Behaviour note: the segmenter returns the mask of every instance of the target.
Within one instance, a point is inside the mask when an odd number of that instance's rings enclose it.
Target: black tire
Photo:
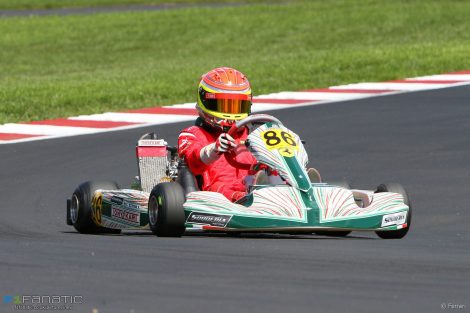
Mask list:
[[[185,199],[185,193],[180,184],[173,182],[163,182],[154,187],[150,194],[148,206],[149,220],[149,225],[152,233],[160,237],[181,237],[185,230],[185,216],[183,206]]]
[[[317,234],[315,235],[334,237],[344,237],[350,234],[352,232],[350,231],[318,231],[313,233]],[[342,181],[330,182],[329,181],[329,185],[337,186],[350,190],[351,188],[350,184],[346,181],[344,180],[340,180]]]
[[[95,234],[99,233],[118,234],[122,231],[119,229],[109,229],[96,225],[92,218],[92,198],[95,191],[99,189],[115,190],[120,188],[115,182],[105,182],[87,181],[77,187],[72,195],[69,212],[71,223],[78,232],[85,234]]]
[[[407,215],[407,227],[402,229],[390,231],[376,231],[376,233],[380,238],[385,239],[400,239],[404,237],[408,232],[411,225],[412,211],[411,204],[407,193],[403,186],[397,183],[390,183],[386,184],[382,184],[377,187],[376,193],[385,192],[389,192],[398,193],[402,195],[404,199],[404,203],[410,208]]]

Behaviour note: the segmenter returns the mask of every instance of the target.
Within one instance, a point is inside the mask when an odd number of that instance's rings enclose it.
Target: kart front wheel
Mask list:
[[[151,192],[148,205],[149,225],[152,233],[160,237],[181,237],[185,230],[185,216],[183,206],[185,199],[185,193],[180,184],[173,182],[164,182],[155,186]]]
[[[403,186],[399,184],[395,183],[389,183],[387,184],[382,184],[377,187],[376,193],[389,192],[398,193],[402,195],[404,200],[404,204],[408,206],[409,210],[407,216],[407,227],[401,229],[389,231],[376,231],[376,233],[380,238],[385,239],[401,239],[406,235],[409,230],[411,224],[412,210],[410,201],[407,193]]]
[[[73,193],[71,198],[68,202],[67,213],[67,221],[80,233],[88,234],[107,233],[118,234],[122,231],[119,229],[109,229],[98,225],[93,221],[92,214],[93,216],[92,207],[92,199],[95,191],[99,189],[110,190],[120,189],[116,182],[107,182],[87,181],[78,186]]]

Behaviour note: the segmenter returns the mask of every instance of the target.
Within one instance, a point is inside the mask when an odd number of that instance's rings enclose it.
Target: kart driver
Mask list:
[[[178,139],[178,153],[180,157],[185,159],[192,173],[202,177],[202,190],[221,193],[233,203],[246,195],[246,187],[243,180],[249,175],[248,170],[235,168],[228,163],[224,155],[237,146],[235,140],[227,132],[235,121],[246,118],[251,113],[252,97],[251,86],[245,75],[233,68],[221,67],[212,70],[202,76],[198,88],[198,95],[196,107],[199,117],[196,121],[196,125],[182,130]],[[249,153],[244,153],[237,156],[237,161],[243,163],[255,163],[254,157]],[[245,128],[239,139],[245,140],[248,134]]]

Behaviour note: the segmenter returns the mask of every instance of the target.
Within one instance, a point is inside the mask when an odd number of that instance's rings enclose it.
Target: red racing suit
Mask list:
[[[228,163],[224,155],[220,155],[216,160],[209,164],[204,163],[204,161],[201,157],[201,150],[209,144],[215,143],[222,131],[217,129],[213,129],[208,127],[194,126],[182,130],[178,138],[178,153],[180,158],[185,158],[190,170],[193,174],[202,176],[202,190],[217,192],[222,194],[228,199],[233,202],[243,197],[246,193],[246,187],[244,183],[244,178],[249,175],[249,171],[235,168]],[[237,156],[237,161],[243,163],[256,163],[255,159],[252,154],[246,152]],[[241,140],[245,140],[248,134],[246,130],[240,137]]]

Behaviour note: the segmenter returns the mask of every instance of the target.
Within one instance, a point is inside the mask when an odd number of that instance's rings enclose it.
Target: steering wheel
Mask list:
[[[236,156],[242,153],[248,152],[246,145],[241,145],[239,140],[245,128],[251,131],[249,126],[253,126],[256,124],[263,124],[269,122],[273,122],[282,125],[282,123],[276,118],[270,115],[264,114],[256,114],[248,116],[248,117],[233,124],[227,133],[234,138],[239,145],[235,149],[231,150],[224,154],[225,157],[228,163],[232,166],[239,169],[250,170],[254,168],[258,163],[246,163],[240,162],[236,160]]]

